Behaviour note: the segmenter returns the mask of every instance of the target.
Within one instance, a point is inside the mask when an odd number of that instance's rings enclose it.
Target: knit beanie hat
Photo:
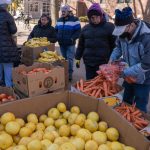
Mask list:
[[[103,10],[98,3],[94,3],[89,9],[87,13],[88,18],[90,19],[93,15],[99,16],[103,16],[104,12]]]
[[[115,11],[115,28],[113,34],[114,35],[119,36],[125,31],[126,27],[134,21],[133,12],[131,8],[130,7],[126,7],[122,9],[122,11],[118,9],[116,10]]]
[[[63,5],[61,8],[61,12],[65,11],[63,12],[69,12],[70,10],[70,6],[66,5]]]

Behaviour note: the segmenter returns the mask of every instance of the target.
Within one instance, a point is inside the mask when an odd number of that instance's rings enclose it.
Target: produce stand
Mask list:
[[[9,110],[9,112],[13,112],[16,116],[16,117],[20,117],[24,118],[30,113],[36,113],[38,116],[45,113],[51,108],[56,107],[58,103],[62,102],[66,104],[67,108],[69,108],[73,106],[79,106],[80,109],[82,113],[87,114],[90,112],[94,111],[98,113],[100,117],[100,120],[106,121],[108,123],[109,127],[114,127],[118,129],[120,134],[120,136],[119,141],[127,145],[128,145],[132,146],[136,148],[136,150],[149,150],[150,146],[150,141],[147,139],[141,134],[123,118],[119,115],[114,110],[109,107],[102,101],[97,101],[97,100],[90,97],[66,91],[67,92],[49,94],[31,98],[25,99],[11,103],[1,105],[0,108],[0,113],[1,115]]]

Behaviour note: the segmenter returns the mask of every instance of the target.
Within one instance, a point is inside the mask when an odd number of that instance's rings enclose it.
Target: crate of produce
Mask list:
[[[13,88],[12,90],[12,88],[4,87],[0,87],[0,104],[11,102],[15,101],[17,99],[19,98],[15,95]]]
[[[149,150],[150,146],[150,142],[132,126],[112,109],[106,105],[103,101],[98,101],[90,97],[81,95],[80,94],[68,92],[67,91],[62,93],[56,94],[50,94],[34,97],[17,101],[0,106],[1,124],[2,127],[5,126],[1,131],[7,131],[0,134],[0,148],[7,149],[13,146],[18,149],[22,147],[29,150],[37,149],[39,150],[45,147],[50,150],[56,147],[55,149],[65,149],[72,150],[76,150],[80,148],[87,150],[100,150],[105,148],[113,150],[131,150]],[[15,142],[18,145],[14,145]]]
[[[55,49],[55,44],[53,43],[49,43],[51,42],[47,41],[47,38],[34,38],[26,42],[22,48],[22,51],[21,62],[26,65],[29,66],[33,64],[35,60],[39,58],[40,57],[40,53],[44,52],[45,51],[54,51]]]
[[[34,65],[28,67],[23,65],[21,65],[18,67],[13,69],[13,76],[14,88],[21,92],[21,93],[27,97],[30,97],[40,95],[45,93],[54,91],[65,88],[65,75],[64,68],[60,66],[53,66],[50,64],[39,63],[35,63]],[[61,73],[61,77],[60,75]]]

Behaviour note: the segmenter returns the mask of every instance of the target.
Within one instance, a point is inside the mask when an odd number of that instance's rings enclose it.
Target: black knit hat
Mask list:
[[[115,25],[118,26],[124,26],[130,24],[134,21],[133,12],[131,8],[129,7],[125,7],[121,12],[119,9],[115,10]]]

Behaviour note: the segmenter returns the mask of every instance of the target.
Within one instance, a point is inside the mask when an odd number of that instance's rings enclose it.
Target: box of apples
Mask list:
[[[1,104],[14,101],[17,99],[15,94],[14,93],[13,89],[12,88],[4,87],[0,87],[0,104]]]

